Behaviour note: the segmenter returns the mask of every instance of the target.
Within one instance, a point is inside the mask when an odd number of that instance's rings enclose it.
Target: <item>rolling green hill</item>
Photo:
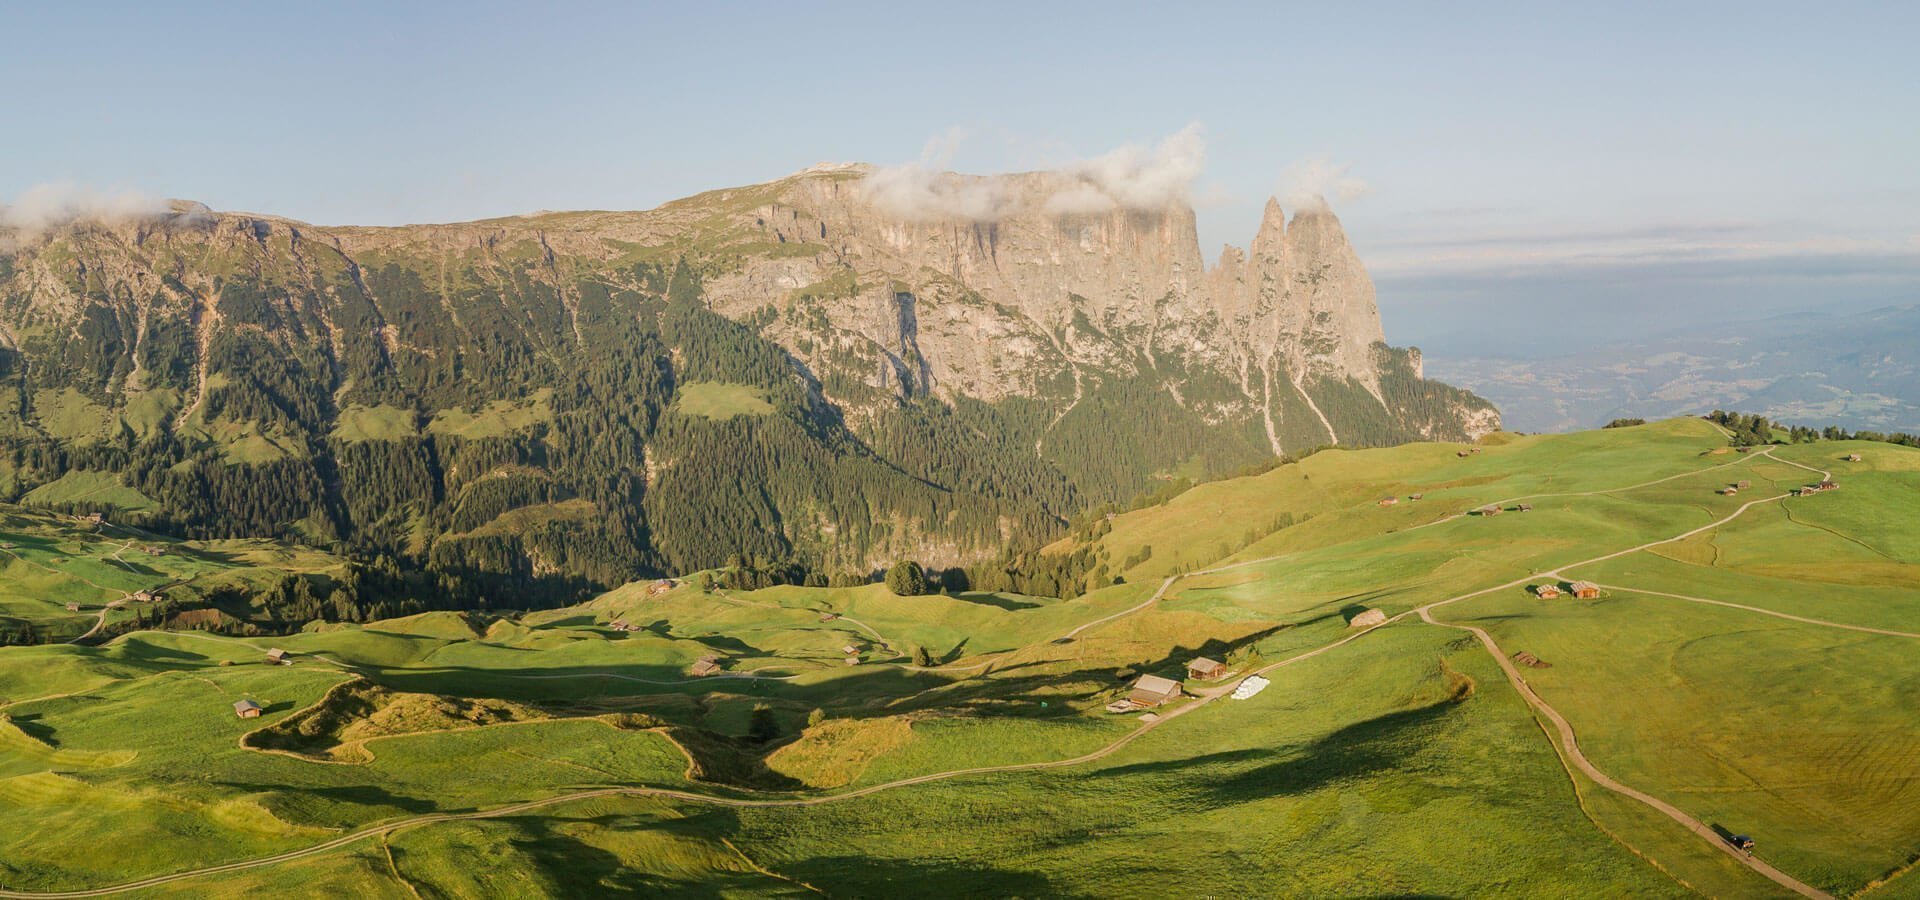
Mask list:
[[[1920,713],[1909,700],[1920,687],[1920,450],[1867,442],[1817,442],[1734,451],[1713,424],[1691,419],[1577,434],[1322,452],[1258,475],[1203,485],[1052,549],[1109,561],[1120,582],[1070,600],[987,592],[896,598],[885,587],[724,589],[719,573],[623,586],[581,605],[515,615],[442,611],[263,638],[139,631],[99,645],[0,648],[0,819],[37,825],[0,834],[0,886],[11,895],[140,884],[142,895],[225,896],[271,890],[381,896],[516,894],[885,895],[917,890],[970,895],[1136,895],[1152,884],[1205,894],[1790,895],[1915,896],[1920,844]],[[1186,697],[1146,714],[1105,712],[1141,673],[1183,678]],[[1595,582],[1598,597],[1540,599],[1530,587]],[[1228,677],[1189,679],[1183,665],[1201,654],[1226,662]],[[1272,683],[1249,700],[1225,693],[1256,671]],[[1838,489],[1791,496],[1828,472]],[[1756,838],[1751,858],[1730,849],[1732,833]],[[137,853],[73,853],[90,844],[141,848]],[[264,706],[260,719],[235,718],[241,698]],[[268,664],[268,647],[288,649],[290,665]],[[1374,609],[1382,624],[1349,624]]]
[[[127,630],[164,625],[235,630],[264,611],[250,608],[252,599],[289,578],[332,582],[346,577],[354,564],[312,548],[260,540],[183,541],[117,523],[112,516],[93,517],[55,514],[37,508],[0,504],[0,644],[97,642]]]

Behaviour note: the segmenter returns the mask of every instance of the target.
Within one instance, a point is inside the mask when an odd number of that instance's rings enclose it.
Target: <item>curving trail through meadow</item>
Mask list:
[[[1098,750],[1067,759],[948,770],[911,777],[839,793],[804,797],[754,798],[705,794],[680,789],[631,786],[583,790],[482,810],[421,815],[370,826],[312,846],[267,856],[152,877],[111,886],[71,891],[27,892],[0,889],[3,900],[55,900],[103,896],[304,859],[393,832],[440,823],[506,817],[556,805],[607,797],[655,797],[734,808],[805,807],[835,803],[917,785],[971,776],[1063,768],[1094,762],[1116,753],[1149,732],[1226,696],[1240,679],[1195,692],[1197,700],[1166,712]],[[1470,632],[1499,664],[1508,681],[1536,713],[1553,725],[1557,754],[1570,775],[1577,770],[1600,787],[1643,804],[1667,816],[1760,875],[1803,896],[1827,899],[1831,896],[1729,845],[1718,833],[1673,805],[1612,778],[1585,757],[1568,719],[1531,689],[1492,636],[1480,627],[1437,620],[1433,611],[1454,603],[1525,585],[1545,577],[1562,577],[1561,572],[1680,541],[1727,524],[1754,507],[1786,498],[1788,493],[1749,501],[1727,516],[1681,534],[1561,566],[1556,569],[1425,604],[1327,644],[1256,669],[1248,675],[1259,675],[1324,654],[1377,630],[1415,615],[1428,624]],[[1095,627],[1143,611],[1161,600],[1175,582],[1189,575],[1214,573],[1270,561],[1274,556],[1166,577],[1152,596],[1136,606],[1078,626],[1062,637],[1067,640]],[[1916,635],[1802,618],[1752,607],[1678,595],[1664,596],[1737,608],[1812,624],[1907,637]],[[1820,470],[1772,456],[1772,449],[1756,454],[1828,476]],[[324,661],[351,670],[340,662],[322,657]],[[1711,468],[1673,476],[1697,475]]]

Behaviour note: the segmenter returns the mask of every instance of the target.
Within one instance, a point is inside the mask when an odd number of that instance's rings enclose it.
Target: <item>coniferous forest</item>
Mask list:
[[[481,237],[469,246],[345,251],[280,222],[224,217],[217,226],[126,232],[84,225],[22,257],[0,255],[0,501],[91,514],[188,539],[276,538],[332,550],[369,574],[352,585],[288,582],[259,600],[287,618],[353,618],[420,605],[480,608],[559,605],[635,579],[727,566],[738,583],[862,583],[907,558],[926,566],[928,589],[973,586],[1070,596],[1111,581],[1108,561],[1037,553],[1087,514],[1272,461],[1276,438],[1298,447],[1330,439],[1300,394],[1273,397],[1273,434],[1240,383],[1174,357],[1062,374],[1030,394],[988,401],[928,388],[916,347],[813,349],[811,368],[768,332],[784,315],[825,331],[819,305],[859,288],[853,268],[790,296],[785,313],[728,317],[710,307],[708,281],[727,277],[738,253],[781,254],[778,245],[637,247],[608,259],[557,254],[545,239]],[[1348,444],[1372,445],[1456,432],[1459,391],[1419,379],[1400,352],[1381,347],[1380,397],[1356,382],[1321,384],[1318,404]],[[893,287],[905,323],[914,296]]]

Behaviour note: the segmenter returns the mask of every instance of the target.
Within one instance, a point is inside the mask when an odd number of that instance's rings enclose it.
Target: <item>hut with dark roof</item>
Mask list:
[[[1228,668],[1224,663],[1205,657],[1200,657],[1192,660],[1187,664],[1187,670],[1190,678],[1205,680],[1213,680],[1221,678],[1227,674]]]

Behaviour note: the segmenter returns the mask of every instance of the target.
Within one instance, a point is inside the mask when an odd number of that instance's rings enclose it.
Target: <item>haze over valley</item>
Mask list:
[[[1258,6],[1201,13],[1127,5],[474,4],[21,6],[0,11],[0,123],[0,642],[0,900],[94,897],[1636,897],[1920,897],[1920,230],[1914,10],[1861,4],[1570,8]]]

